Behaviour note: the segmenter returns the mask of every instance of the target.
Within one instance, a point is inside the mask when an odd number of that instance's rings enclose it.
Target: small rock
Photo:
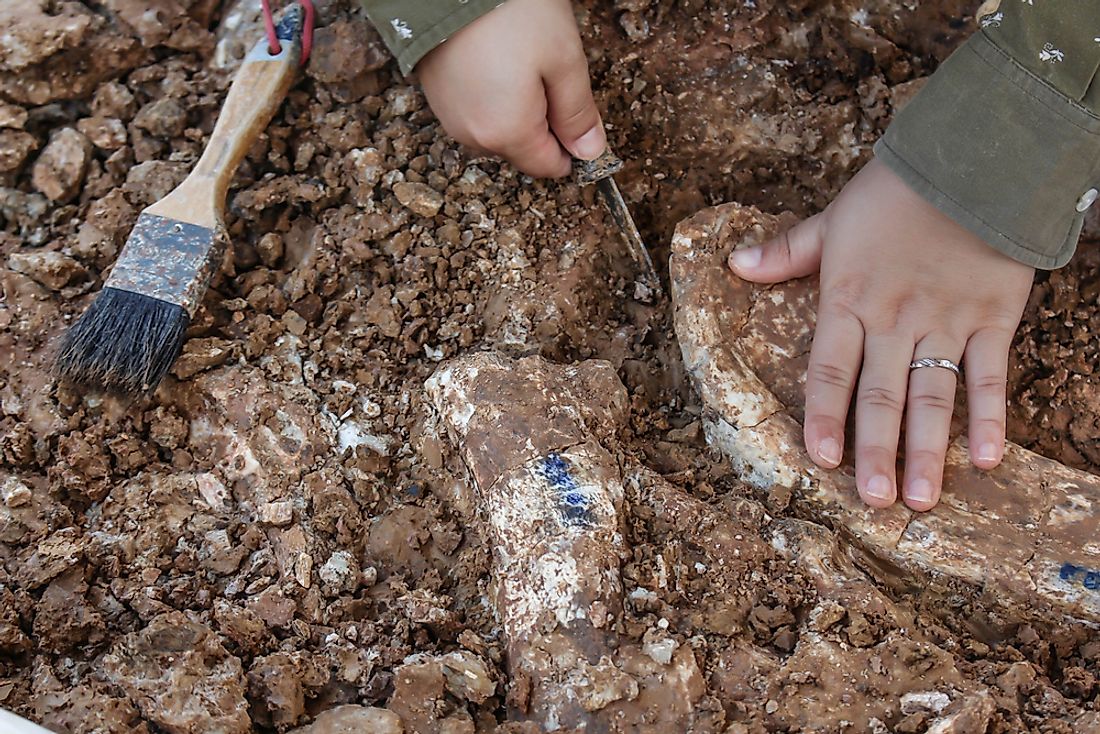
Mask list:
[[[220,365],[226,362],[232,353],[232,343],[215,337],[191,339],[187,342],[181,355],[172,366],[172,373],[180,379],[188,379],[196,374]]]
[[[480,658],[464,649],[437,657],[442,669],[447,689],[457,697],[475,704],[481,704],[496,692],[496,685],[490,676],[487,668]]]
[[[303,552],[298,555],[293,566],[293,574],[298,584],[304,588],[311,587],[313,562],[312,556],[307,553]]]
[[[967,734],[987,731],[991,719],[996,709],[996,704],[992,696],[985,690],[970,696],[955,707],[957,711],[930,722],[926,730],[926,734]]]
[[[136,104],[134,96],[126,86],[116,81],[112,81],[103,84],[96,90],[92,103],[92,113],[97,116],[119,118],[125,120],[132,118],[136,109]]]
[[[308,326],[307,322],[297,311],[289,310],[283,314],[282,321],[288,332],[296,336],[302,336],[305,332]]]
[[[413,87],[399,87],[390,90],[387,94],[388,100],[382,115],[386,117],[401,117],[419,110],[423,104],[423,99]]]
[[[47,210],[49,205],[45,197],[37,193],[24,193],[14,188],[0,188],[0,215],[21,227],[30,227],[38,223]]]
[[[254,723],[266,723],[265,718],[270,717],[271,724],[278,730],[284,730],[297,724],[305,714],[305,700],[307,679],[313,678],[310,662],[306,656],[279,652],[255,659],[248,674],[250,695],[255,700],[261,702],[257,708],[263,713],[258,717],[253,713]]]
[[[349,81],[361,74],[381,68],[391,57],[377,33],[368,23],[358,19],[339,19],[315,31],[313,42],[315,56],[311,56],[311,62],[306,68],[306,75],[325,83],[339,83]]]
[[[643,652],[660,665],[667,665],[671,662],[673,654],[679,645],[676,641],[670,637],[654,634],[647,633],[644,639],[642,648]]]
[[[809,617],[809,628],[814,631],[819,632],[824,632],[843,620],[847,614],[846,609],[836,601],[832,600],[824,600],[811,610]]]
[[[187,122],[186,112],[178,101],[171,98],[163,98],[145,105],[134,117],[133,124],[157,137],[164,138],[174,138],[182,134]]]
[[[0,130],[0,173],[5,173],[17,171],[21,168],[29,155],[38,145],[37,140],[30,134],[17,130]]]
[[[435,216],[443,205],[443,196],[429,186],[421,183],[400,182],[393,185],[394,193],[401,204],[420,216],[429,217]]]
[[[266,503],[260,506],[259,511],[259,520],[264,523],[281,527],[289,524],[293,519],[293,507],[291,501],[276,501]]]
[[[196,476],[196,482],[200,495],[210,508],[217,511],[222,510],[228,506],[230,494],[225,485],[213,473],[205,472]]]
[[[22,129],[28,118],[27,110],[21,107],[14,105],[0,102],[0,128]]]
[[[362,185],[373,186],[380,181],[385,169],[385,157],[376,148],[364,148],[350,150],[345,159],[345,165],[346,169],[355,182]]]
[[[215,731],[227,734],[244,734],[251,730],[243,671],[239,659],[226,651],[217,635],[203,624],[191,621],[182,613],[173,611],[157,616],[143,629],[123,637],[103,659],[99,670],[109,681],[125,691],[146,718],[160,730],[174,734],[190,734]]]
[[[1036,671],[1032,664],[1020,661],[1011,664],[1007,670],[996,678],[996,684],[1006,695],[1014,697],[1024,694],[1034,685],[1036,678]]]
[[[918,692],[904,694],[901,698],[901,711],[905,715],[921,712],[934,714],[938,714],[950,704],[950,699],[945,693],[934,691]]]
[[[32,169],[32,183],[35,188],[53,201],[64,202],[73,198],[80,190],[92,152],[92,145],[88,138],[73,128],[62,128],[53,135],[50,141],[38,157]]]
[[[98,149],[111,151],[121,148],[126,144],[127,140],[126,130],[121,121],[116,118],[96,117],[91,117],[78,120],[77,127]]]
[[[638,696],[639,690],[638,682],[631,676],[619,668],[607,658],[603,658],[598,665],[588,665],[583,683],[577,687],[576,696],[584,710],[590,712],[601,710],[613,702],[623,700],[632,701]]]
[[[380,708],[357,705],[343,705],[325,711],[319,714],[312,724],[292,730],[289,734],[359,734],[367,732],[371,734],[406,734],[401,719],[396,713]]]
[[[350,586],[354,585],[356,579],[359,574],[354,555],[346,551],[336,551],[321,567],[318,572],[320,580],[335,593],[349,590]]]
[[[295,601],[284,596],[277,586],[270,586],[257,596],[250,598],[248,602],[248,609],[268,625],[275,628],[285,628],[293,621],[297,607]]]
[[[272,268],[277,266],[284,253],[285,245],[282,236],[277,233],[269,232],[263,235],[256,246],[257,253],[265,266]]]
[[[17,507],[25,505],[29,503],[32,495],[31,491],[22,481],[12,475],[6,479],[0,487],[0,496],[7,507]]]
[[[36,251],[27,253],[14,253],[8,257],[8,268],[29,277],[48,289],[57,291],[75,282],[84,280],[88,275],[87,270],[74,259],[56,251]]]
[[[131,201],[147,204],[161,199],[185,179],[189,171],[188,165],[183,162],[151,160],[136,165],[129,169],[126,178],[125,190],[132,194]]]
[[[392,291],[387,285],[374,292],[363,308],[363,317],[367,322],[378,326],[383,335],[390,338],[395,338],[400,335],[402,323],[400,316],[392,301]]]

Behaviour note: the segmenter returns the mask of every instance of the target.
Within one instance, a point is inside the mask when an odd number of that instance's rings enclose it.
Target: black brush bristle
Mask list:
[[[100,387],[130,395],[149,394],[155,389],[181,351],[191,318],[182,306],[132,292],[106,287],[82,316],[71,326],[62,339],[56,362],[56,370],[59,376],[81,385]]]

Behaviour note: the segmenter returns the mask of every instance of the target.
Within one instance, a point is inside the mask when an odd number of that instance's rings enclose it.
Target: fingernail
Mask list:
[[[906,493],[906,497],[911,501],[923,503],[931,502],[933,495],[933,485],[927,480],[923,478],[918,478],[909,483]]]
[[[835,466],[840,463],[842,456],[839,444],[833,437],[827,437],[819,442],[817,452],[819,457],[828,464]]]
[[[763,250],[759,247],[752,247],[733,251],[730,256],[730,264],[734,269],[745,270],[750,270],[755,268],[760,264]]]
[[[989,462],[998,460],[1000,449],[995,443],[985,443],[980,445],[977,454],[978,461]]]
[[[596,125],[575,141],[573,148],[574,155],[585,160],[592,160],[598,157],[604,152],[607,147],[607,143],[605,134],[602,125]]]
[[[869,496],[878,499],[890,499],[893,494],[893,487],[891,482],[885,475],[876,475],[870,479],[866,486],[865,493]]]

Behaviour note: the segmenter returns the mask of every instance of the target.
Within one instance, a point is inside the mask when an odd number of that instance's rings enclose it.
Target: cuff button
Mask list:
[[[1100,194],[1096,188],[1091,188],[1081,195],[1076,204],[1076,212],[1086,212],[1097,199]]]

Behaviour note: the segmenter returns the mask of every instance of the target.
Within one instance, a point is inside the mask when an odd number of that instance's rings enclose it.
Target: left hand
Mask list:
[[[883,164],[872,159],[825,211],[804,221],[768,244],[732,253],[729,266],[741,277],[758,282],[777,282],[821,271],[817,326],[806,381],[805,441],[812,460],[824,469],[839,466],[844,448],[844,425],[852,395],[856,390],[856,481],[861,496],[868,505],[886,508],[896,500],[899,485],[895,471],[902,418],[907,418],[903,496],[909,508],[924,511],[936,506],[940,494],[956,385],[956,375],[943,368],[909,369],[910,361],[928,356],[964,363],[969,409],[969,447],[972,464],[986,470],[998,465],[1004,454],[1008,354],[1032,284],[1034,270],[1001,254],[920,197]]]

